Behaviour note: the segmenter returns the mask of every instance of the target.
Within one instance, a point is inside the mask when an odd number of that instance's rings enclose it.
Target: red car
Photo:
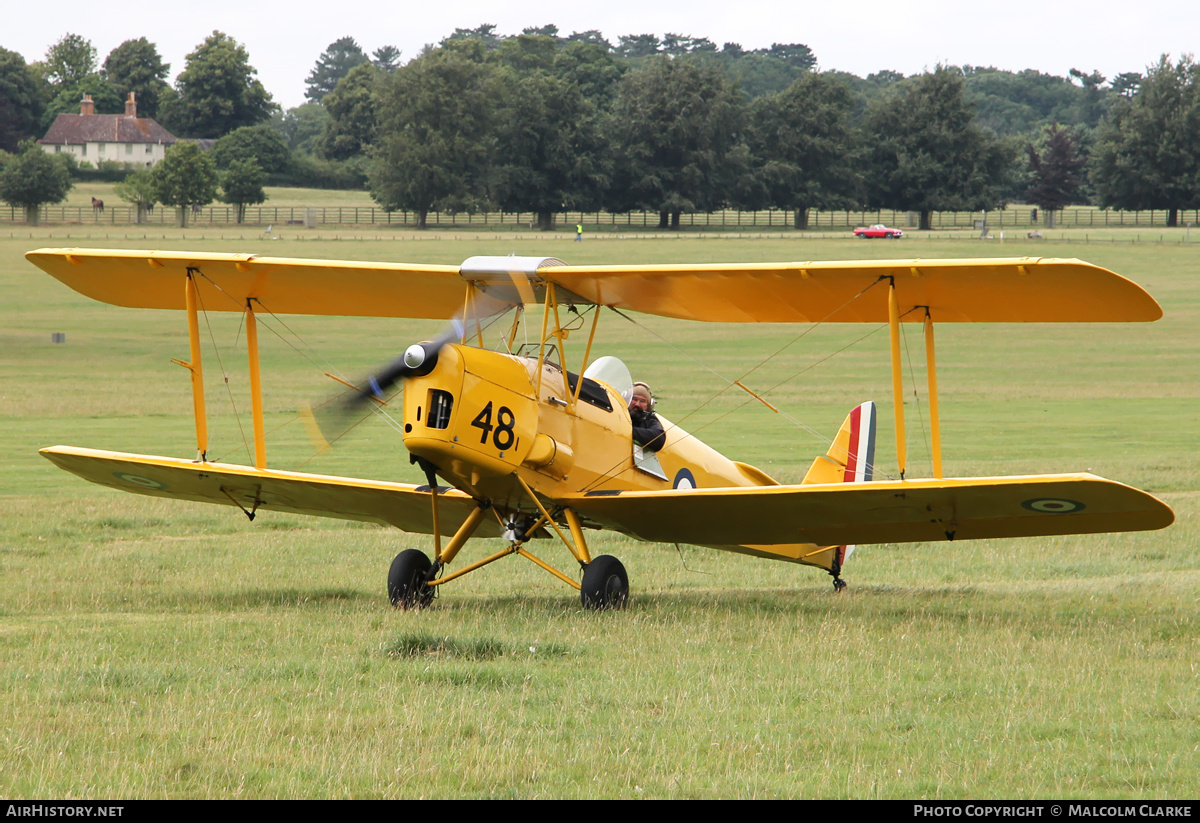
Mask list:
[[[901,230],[887,227],[881,224],[877,224],[867,227],[859,227],[854,230],[854,236],[862,238],[876,238],[897,239],[903,237],[903,231]]]

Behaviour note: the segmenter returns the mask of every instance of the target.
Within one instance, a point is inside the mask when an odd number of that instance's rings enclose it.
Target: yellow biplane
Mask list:
[[[842,589],[842,568],[855,544],[999,538],[1163,529],[1174,521],[1172,509],[1148,493],[1088,473],[966,478],[942,477],[934,343],[934,323],[1154,321],[1162,309],[1144,289],[1113,272],[1073,259],[994,259],[645,266],[569,266],[554,258],[474,257],[457,266],[338,262],[213,253],[45,249],[26,255],[33,263],[80,293],[114,305],[186,311],[192,389],[198,456],[182,459],[57,446],[41,451],[53,463],[90,481],[134,493],[235,506],[250,516],[268,510],[373,522],[433,536],[434,558],[412,548],[395,557],[387,577],[390,601],[402,607],[427,605],[441,585],[512,553],[525,557],[578,590],[587,608],[622,607],[628,595],[628,576],[616,557],[589,555],[586,531],[608,528],[645,541],[692,544],[819,567]],[[590,358],[602,308],[705,322],[885,324],[889,325],[899,480],[874,480],[875,409],[870,402],[856,408],[800,484],[782,485],[755,467],[726,458],[663,417],[665,444],[654,453],[632,442],[629,370],[615,357]],[[398,362],[358,385],[348,383],[347,398],[381,412],[392,386],[401,386],[403,444],[426,476],[425,486],[268,469],[255,317],[263,313],[456,319],[440,339],[412,344]],[[201,310],[244,313],[254,429],[254,467],[209,461],[199,323]],[[919,322],[925,328],[933,478],[907,478],[900,361],[900,322]],[[570,576],[529,551],[529,541],[558,536],[581,568]],[[471,536],[504,538],[503,549],[452,571],[451,565]],[[541,305],[540,334],[530,348],[515,346],[524,307]],[[513,313],[502,351],[484,349],[482,325]],[[579,372],[568,371],[567,332],[591,312],[587,343],[574,348]]]

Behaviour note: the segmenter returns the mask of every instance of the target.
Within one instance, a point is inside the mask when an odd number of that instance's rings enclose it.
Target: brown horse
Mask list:
[[[103,213],[105,209],[104,201],[97,198],[91,197],[92,207],[95,212]]]

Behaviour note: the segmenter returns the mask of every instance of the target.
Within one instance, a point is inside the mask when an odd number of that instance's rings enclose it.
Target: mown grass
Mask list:
[[[431,541],[373,527],[263,513],[252,525],[237,511],[118,494],[58,473],[35,450],[58,443],[187,456],[194,448],[186,374],[169,360],[188,353],[180,315],[103,307],[74,294],[23,262],[24,250],[66,244],[52,228],[34,239],[1,240],[0,436],[0,795],[26,797],[1194,797],[1200,789],[1197,602],[1200,597],[1197,397],[1200,381],[1196,250],[1180,246],[1055,244],[1051,253],[1104,264],[1146,285],[1167,311],[1155,325],[939,327],[939,374],[948,473],[1092,471],[1161,493],[1180,517],[1169,531],[1139,534],[860,548],[846,572],[851,588],[839,596],[816,571],[687,547],[643,545],[609,534],[592,537],[592,552],[619,555],[631,573],[634,599],[626,613],[583,613],[573,592],[530,564],[510,559],[447,586],[431,610],[395,613],[384,603],[383,576],[394,552]],[[885,333],[857,328],[708,327],[642,317],[635,326],[612,316],[602,327],[596,353],[620,354],[658,389],[662,411],[728,454],[795,481],[852,404],[871,397],[881,404],[880,465],[894,473]],[[263,346],[272,466],[420,482],[393,432],[381,425],[364,428],[318,459],[292,419],[299,403],[328,392],[327,367],[360,374],[438,324],[287,317],[264,321]],[[823,259],[912,254],[883,244],[765,239],[612,241],[550,251],[577,263]],[[473,254],[536,253],[511,239],[225,241],[177,232],[156,247],[255,251],[281,255],[453,262]],[[245,460],[246,382],[237,318],[211,318],[241,422],[230,411],[220,365],[205,331],[214,452]],[[707,367],[736,378],[788,343],[784,353],[749,376],[756,390],[787,381],[768,396],[814,433],[720,388]],[[928,473],[922,390],[910,395],[910,476]],[[916,247],[935,256],[997,255],[993,244],[950,241]],[[565,552],[547,542],[533,550],[568,569]],[[918,387],[921,340],[907,329]]]

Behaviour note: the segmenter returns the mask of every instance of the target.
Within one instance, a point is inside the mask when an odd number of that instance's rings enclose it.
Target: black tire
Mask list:
[[[613,556],[604,555],[595,558],[584,569],[581,591],[581,603],[586,608],[596,610],[623,609],[627,603],[629,590],[628,576],[621,562]]]
[[[391,604],[395,607],[405,609],[426,607],[433,600],[434,589],[425,583],[433,563],[422,551],[415,549],[407,549],[396,556],[391,565],[388,576],[388,594]]]

